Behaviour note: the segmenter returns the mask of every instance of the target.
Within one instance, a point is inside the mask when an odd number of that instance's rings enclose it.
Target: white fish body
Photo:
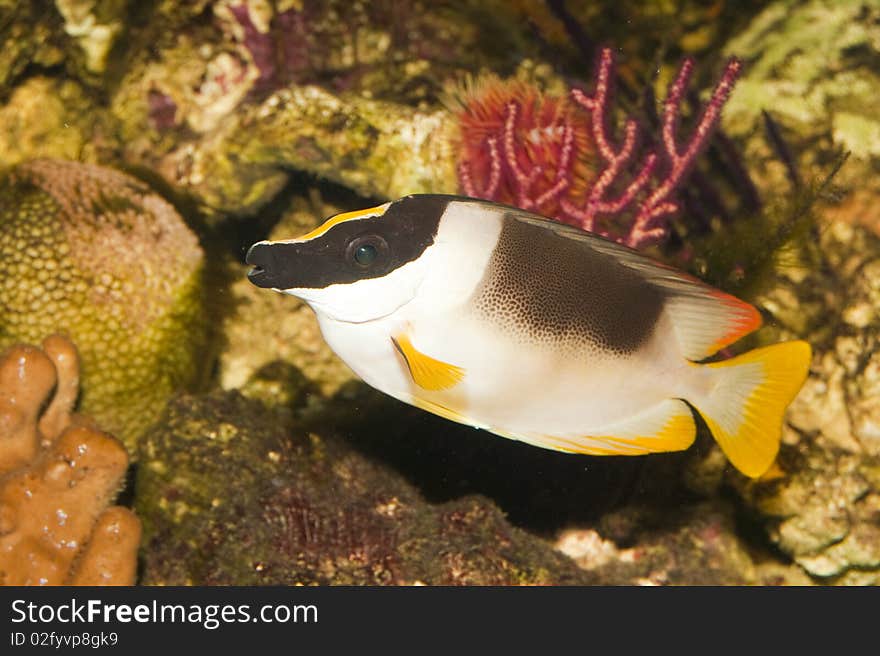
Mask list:
[[[690,405],[700,411],[733,464],[749,475],[758,476],[772,464],[778,447],[782,411],[803,383],[810,349],[802,342],[774,345],[715,365],[694,364],[760,325],[755,308],[614,243],[504,206],[455,197],[413,196],[348,219],[332,219],[305,239],[260,244],[287,244],[282,267],[311,250],[333,251],[332,232],[346,253],[366,237],[380,239],[385,251],[408,249],[411,242],[419,243],[415,256],[403,255],[379,275],[359,279],[347,269],[318,276],[300,271],[289,280],[302,279],[314,287],[293,287],[285,280],[263,284],[302,297],[313,306],[327,343],[366,383],[400,400],[463,423],[546,448],[590,454],[634,454],[685,449],[692,443],[696,429]],[[404,221],[406,241],[401,242],[401,207],[411,214],[436,214],[424,222],[430,239]]]

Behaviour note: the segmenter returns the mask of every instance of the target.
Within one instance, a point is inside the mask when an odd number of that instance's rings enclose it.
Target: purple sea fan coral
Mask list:
[[[567,98],[550,97],[523,83],[495,81],[465,92],[458,115],[460,130],[458,178],[462,192],[468,195],[516,205],[605,236],[637,249],[659,242],[668,235],[668,218],[680,208],[675,193],[708,141],[741,68],[740,60],[730,59],[686,144],[680,144],[677,134],[683,97],[695,64],[691,59],[685,60],[670,87],[664,105],[660,138],[638,162],[639,125],[632,117],[624,123],[622,141],[616,145],[610,135],[608,113],[613,63],[611,49],[602,49],[593,94],[574,89]]]

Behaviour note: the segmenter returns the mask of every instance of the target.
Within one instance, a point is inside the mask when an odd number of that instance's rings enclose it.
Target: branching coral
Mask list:
[[[514,204],[608,236],[637,249],[663,239],[669,231],[665,220],[680,208],[674,194],[706,145],[741,68],[739,60],[730,59],[687,143],[681,144],[677,132],[683,98],[694,67],[693,60],[686,60],[671,85],[665,102],[662,123],[661,153],[652,148],[638,164],[636,157],[640,125],[633,119],[626,120],[622,143],[615,145],[609,133],[608,111],[613,60],[610,48],[601,51],[596,84],[592,96],[574,88],[568,98],[548,98],[522,84],[509,85],[496,81],[465,95],[459,117],[462,131],[458,171],[461,188],[466,194]]]
[[[128,455],[119,441],[95,428],[89,420],[72,413],[78,390],[79,364],[76,349],[67,339],[55,334],[44,341],[42,350],[29,345],[14,345],[0,357],[0,585],[131,585],[135,579],[137,551],[140,539],[140,522],[132,512],[120,506],[107,507],[122,483],[128,464]],[[43,408],[51,393],[49,405]]]

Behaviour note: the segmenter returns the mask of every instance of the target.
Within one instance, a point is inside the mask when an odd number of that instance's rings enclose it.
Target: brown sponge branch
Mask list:
[[[43,350],[27,345],[14,345],[0,356],[0,585],[129,585],[134,584],[141,522],[125,507],[109,507],[123,483],[130,459],[121,442],[73,413],[78,391],[79,363],[76,347],[63,336],[54,335],[43,341]]]

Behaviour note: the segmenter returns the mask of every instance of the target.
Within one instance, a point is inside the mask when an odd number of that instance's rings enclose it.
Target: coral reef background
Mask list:
[[[203,253],[195,235],[189,230],[172,206],[142,183],[113,169],[63,160],[37,159],[16,166],[0,188],[0,265],[5,282],[0,291],[0,348],[19,342],[36,342],[57,331],[67,334],[77,344],[85,370],[80,408],[131,446],[161,410],[171,393],[194,383],[200,376],[199,360],[207,344],[202,285]]]
[[[6,582],[252,583],[464,584],[875,584],[880,582],[880,215],[880,124],[871,109],[880,97],[880,9],[872,2],[821,0],[728,1],[410,0],[217,0],[134,2],[130,0],[0,0],[0,350],[0,438],[0,577]],[[310,310],[294,299],[257,290],[245,280],[244,251],[256,239],[296,237],[331,214],[418,192],[473,193],[531,206],[615,236],[757,304],[766,324],[744,347],[789,337],[809,340],[815,351],[809,380],[789,411],[774,475],[752,482],[734,472],[705,435],[689,452],[638,458],[576,457],[542,451],[443,421],[371,392],[326,348]],[[47,498],[72,508],[86,489],[92,502],[48,543],[34,534],[53,520],[40,509]],[[626,151],[617,177],[607,182],[598,221],[588,201],[608,163]],[[656,204],[663,221],[632,230],[651,191],[676,178]],[[139,532],[129,509],[109,505],[123,485],[122,505],[134,507],[144,526],[140,573],[133,570]],[[51,487],[52,471],[67,482],[80,456],[92,472],[69,490]],[[86,563],[113,560],[105,554],[124,554],[103,575]],[[31,509],[20,496],[31,487],[39,492]],[[700,145],[676,170],[675,156]],[[73,543],[103,556],[75,555]],[[80,423],[73,408],[96,421]]]

